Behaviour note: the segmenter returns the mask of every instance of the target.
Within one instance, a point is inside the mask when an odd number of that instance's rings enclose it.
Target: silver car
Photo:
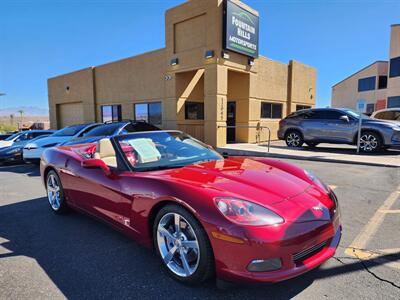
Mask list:
[[[394,146],[400,146],[400,124],[396,122],[374,119],[359,114],[349,109],[325,108],[327,109],[311,109],[301,110],[291,114],[284,119],[280,121],[278,133],[279,139],[284,140],[289,147],[301,147],[305,142],[309,147],[314,147],[321,143],[349,144],[356,145],[357,141],[359,118],[361,118],[362,124],[362,128],[360,140],[360,150],[364,152],[374,152]]]

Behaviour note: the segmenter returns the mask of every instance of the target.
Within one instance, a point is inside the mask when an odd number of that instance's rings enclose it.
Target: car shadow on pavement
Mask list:
[[[339,266],[327,269],[317,269],[294,279],[272,285],[237,286],[223,290],[218,289],[213,281],[195,288],[177,283],[161,270],[160,262],[153,252],[141,246],[105,225],[85,215],[73,212],[60,216],[53,213],[48,206],[46,198],[39,198],[0,207],[0,238],[7,240],[0,245],[7,250],[0,255],[0,260],[18,256],[24,256],[34,258],[51,280],[68,299],[79,299],[92,298],[99,299],[132,298],[153,299],[163,298],[202,299],[252,299],[256,298],[289,299],[299,294],[317,279],[335,276],[343,273],[354,272],[365,267],[358,262]]]
[[[5,165],[0,165],[0,173],[3,172],[11,172],[21,174],[26,174],[27,176],[31,176],[35,177],[40,176],[40,170],[38,165],[32,164],[3,164]]]

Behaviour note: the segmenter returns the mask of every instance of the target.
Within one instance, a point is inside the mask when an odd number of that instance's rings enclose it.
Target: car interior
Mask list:
[[[94,158],[103,160],[105,164],[111,167],[116,168],[117,168],[118,164],[117,163],[117,159],[115,150],[112,144],[110,139],[106,138],[104,138],[99,141],[94,154]]]

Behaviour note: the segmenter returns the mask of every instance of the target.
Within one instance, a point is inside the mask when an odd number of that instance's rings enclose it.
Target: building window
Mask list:
[[[390,59],[390,73],[389,75],[392,79],[392,77],[396,77],[400,76],[400,57],[398,57]]]
[[[101,106],[102,123],[103,122],[107,122],[120,121],[122,120],[121,113],[121,105],[103,105],[105,106]]]
[[[134,104],[134,110],[135,120],[138,121],[140,120],[145,121],[151,124],[158,125],[162,124],[162,111],[161,102],[152,102],[150,103],[140,103]]]
[[[375,76],[373,77],[363,78],[358,80],[358,92],[373,90],[375,90],[376,82],[376,78]]]
[[[378,83],[378,89],[386,89],[387,87],[387,78],[388,80],[387,76],[379,76]]]
[[[296,105],[296,111],[307,109],[310,109],[311,107],[312,106],[304,105]]]
[[[262,102],[261,105],[261,118],[277,119],[281,119],[282,117],[283,104],[274,103]]]
[[[185,102],[185,119],[190,120],[204,120],[204,103],[200,102]]]
[[[375,104],[373,103],[369,103],[371,104],[367,104],[366,107],[366,113],[367,115],[371,115],[375,110]]]
[[[400,107],[400,96],[396,96],[394,97],[388,97],[387,106],[387,108],[395,108]]]

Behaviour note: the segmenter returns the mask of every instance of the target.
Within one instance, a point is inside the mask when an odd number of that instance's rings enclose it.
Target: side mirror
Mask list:
[[[345,122],[349,123],[350,121],[349,117],[346,115],[344,115],[339,118],[339,119]]]
[[[109,167],[110,166],[107,166],[103,160],[99,159],[86,159],[81,162],[81,166],[84,168],[92,169],[94,168],[98,168],[102,170],[106,176],[110,176],[111,175],[111,171]]]

